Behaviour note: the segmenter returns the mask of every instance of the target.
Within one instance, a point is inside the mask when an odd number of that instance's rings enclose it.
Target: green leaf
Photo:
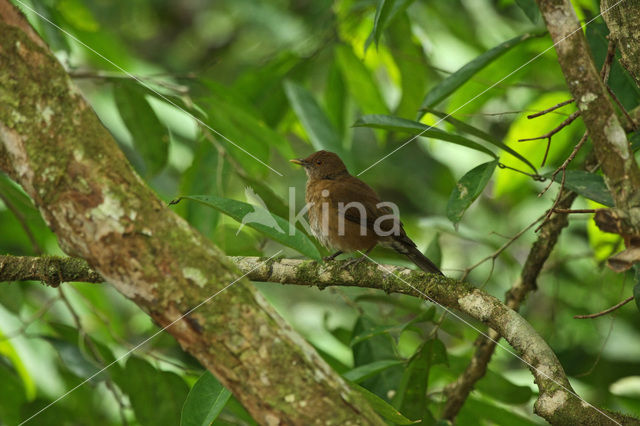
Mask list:
[[[475,385],[475,388],[490,397],[508,404],[524,404],[528,402],[534,394],[529,386],[519,386],[513,383],[501,375],[490,370],[488,370],[484,378]]]
[[[508,40],[496,46],[477,57],[450,75],[428,92],[422,104],[422,108],[429,108],[436,105],[451,94],[470,79],[474,75],[489,64],[514,47],[525,41],[535,37],[538,37],[546,33],[547,32],[527,33]]]
[[[359,383],[362,381],[374,376],[387,369],[394,366],[403,364],[405,362],[401,360],[381,360],[357,367],[343,374],[343,377],[355,383]]]
[[[304,128],[315,150],[325,150],[336,153],[344,160],[348,168],[351,164],[350,155],[343,149],[341,140],[338,133],[321,107],[313,96],[307,89],[300,85],[291,81],[286,81],[284,84],[285,92],[293,110]]]
[[[484,189],[492,175],[498,162],[496,161],[491,161],[478,166],[466,173],[457,183],[450,196],[447,206],[447,216],[452,223],[457,224],[461,219],[468,207],[474,202]]]
[[[535,0],[515,0],[516,3],[529,19],[532,23],[536,24],[540,18],[540,13],[537,5]]]
[[[630,135],[629,140],[631,147],[632,152],[634,152],[640,149],[640,131],[636,131]]]
[[[103,344],[98,342],[87,335],[81,336],[76,329],[65,324],[51,323],[50,325],[54,330],[57,336],[43,336],[57,351],[63,363],[70,372],[83,379],[91,377],[91,382],[95,383],[105,379],[112,374],[118,374],[120,367],[115,364],[110,366],[110,368],[101,372],[93,377],[97,373],[116,359],[109,348]],[[98,355],[90,348],[92,347],[96,349]]]
[[[267,125],[260,114],[251,103],[243,99],[241,95],[232,89],[212,81],[206,81],[208,93],[200,99],[206,107],[208,114],[207,123],[214,129],[223,134],[226,138],[213,134],[230,153],[248,169],[261,173],[265,171],[265,165],[258,162],[256,158],[269,165],[270,147],[276,147],[283,157],[290,159],[294,154],[287,139]]]
[[[122,82],[113,85],[113,96],[120,115],[132,137],[134,146],[145,162],[147,175],[151,176],[155,175],[163,169],[167,163],[170,137],[168,129],[162,124],[146,99],[143,92],[134,84],[127,82]]]
[[[407,418],[395,408],[373,393],[362,387],[354,384],[353,386],[367,401],[375,411],[385,419],[390,421],[398,425],[408,425],[420,422],[420,420],[413,421]]]
[[[456,119],[447,113],[427,108],[425,111],[447,121],[460,131],[467,133],[480,138],[505,151],[517,158],[526,164],[537,174],[537,170],[533,164],[520,154],[504,143],[490,134],[482,130]]]
[[[419,41],[412,34],[412,28],[408,13],[404,12],[398,15],[394,22],[387,28],[387,44],[400,74],[401,92],[402,96],[394,112],[394,116],[409,117],[413,116],[420,106],[429,81],[435,73],[430,67],[423,48]]]
[[[0,387],[0,412],[0,417],[7,424],[19,424],[22,419],[20,415],[22,405],[25,401],[25,390],[16,372],[3,363],[0,363],[0,383],[3,383]],[[0,334],[0,338],[5,337]]]
[[[180,423],[180,416],[183,404],[187,397],[189,389],[183,379],[175,373],[156,369],[151,364],[139,357],[131,356],[127,361],[123,374],[117,375],[114,379],[123,392],[128,395],[137,420],[142,426],[174,426]]]
[[[414,0],[381,0],[376,9],[373,28],[365,43],[364,51],[366,51],[371,43],[374,41],[377,47],[381,36],[383,31],[388,27],[398,14],[404,11]]]
[[[514,426],[532,426],[540,424],[523,416],[494,404],[480,400],[471,396],[465,403],[463,410],[472,413],[474,419],[481,419],[486,420],[490,424],[494,424]]]
[[[370,339],[375,336],[383,334],[395,329],[399,329],[398,325],[385,325],[369,328],[353,337],[350,343],[351,346],[354,346],[360,343]]]
[[[378,5],[376,11],[372,33],[371,32],[374,43],[378,46],[380,38],[390,16],[396,0],[381,0]],[[369,44],[365,45],[365,51],[368,45]]]
[[[350,46],[342,45],[338,45],[335,50],[336,56],[342,72],[343,77],[346,82],[350,94],[355,100],[359,108],[365,113],[377,114],[390,112],[379,90],[379,85],[375,80],[371,71],[367,68],[362,60],[358,58]]]
[[[447,363],[446,349],[443,344],[439,339],[431,339],[424,343],[410,360],[408,365],[404,372],[401,383],[393,400],[393,405],[411,418],[417,418],[421,420],[426,420],[432,417],[431,413],[427,410],[427,387],[429,379],[429,373],[432,365],[443,363]]]
[[[601,175],[595,174],[580,170],[566,170],[565,183],[565,187],[575,192],[584,197],[592,200],[609,207],[613,207],[614,203],[611,195]],[[562,180],[562,174],[558,173],[553,181],[560,183]],[[551,172],[544,177],[551,178]]]
[[[217,418],[224,408],[232,393],[224,387],[208,370],[198,380],[193,386],[189,393],[182,409],[180,426],[208,426]]]
[[[263,206],[258,206],[231,199],[224,198],[212,195],[208,196],[202,195],[190,195],[181,197],[180,199],[192,200],[215,209],[231,217],[237,221],[258,231],[286,246],[293,248],[302,254],[313,259],[319,260],[321,256],[318,250],[308,237],[298,230],[290,225],[288,221],[278,216],[271,213]]]
[[[386,326],[387,330],[398,326],[379,325],[371,318],[364,315],[360,315],[354,326],[353,333],[355,337],[370,335],[370,337],[351,345],[353,353],[354,367],[370,364],[377,361],[397,358],[397,351],[394,340],[389,333],[383,330]],[[389,391],[397,389],[398,384],[402,374],[402,367],[398,366],[394,366],[389,368],[375,376],[365,380],[360,384],[377,395],[382,398],[387,398]]]
[[[368,127],[408,133],[445,141],[476,150],[497,158],[496,154],[478,143],[459,135],[449,133],[434,127],[428,126],[422,123],[402,118],[385,115],[365,115],[357,120],[353,127]]]

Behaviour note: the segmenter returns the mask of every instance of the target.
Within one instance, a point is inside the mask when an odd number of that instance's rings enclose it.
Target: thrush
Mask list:
[[[407,235],[392,203],[382,202],[374,190],[361,180],[350,174],[342,160],[334,153],[322,150],[314,153],[306,158],[289,160],[294,163],[303,166],[308,177],[306,188],[306,198],[310,228],[315,237],[326,247],[337,252],[325,258],[326,262],[332,260],[341,254],[359,251],[367,254],[378,244],[391,249],[406,256],[421,269],[426,272],[444,275],[435,264],[420,252],[415,244]],[[357,260],[364,260],[365,255]]]

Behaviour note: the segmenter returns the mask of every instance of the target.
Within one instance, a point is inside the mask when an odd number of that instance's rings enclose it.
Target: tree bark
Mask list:
[[[640,88],[640,0],[624,0],[619,4],[617,4],[619,0],[602,0],[600,8],[603,13],[603,17],[610,31],[610,38],[615,41],[621,53],[620,62],[633,78]]]
[[[306,342],[285,323],[262,297],[221,251],[165,206],[133,171],[115,142],[52,54],[19,11],[6,0],[0,0],[0,167],[20,184],[31,197],[66,252],[86,259],[92,267],[123,294],[134,301],[161,326],[172,325],[166,330],[223,383],[260,424],[384,424],[362,396],[331,369]],[[186,317],[181,316],[215,293],[219,295]]]
[[[590,50],[573,8],[569,0],[537,0],[540,9],[555,46],[559,62],[569,90],[576,101],[590,138],[593,142],[596,156],[604,173],[605,181],[613,197],[618,216],[624,223],[625,233],[640,236],[640,170],[631,151],[623,128],[609,99],[607,91],[594,64]],[[612,13],[613,9],[605,13]]]
[[[575,394],[555,354],[542,338],[521,316],[494,297],[464,282],[437,276],[427,276],[421,272],[395,266],[364,264],[348,270],[343,269],[344,262],[334,261],[329,264],[321,264],[311,261],[292,259],[271,260],[265,263],[264,259],[256,257],[231,257],[233,261],[251,280],[316,287],[323,289],[328,286],[348,286],[378,289],[390,293],[399,293],[425,299],[464,313],[496,330],[515,350],[518,356],[528,364],[540,392],[535,407],[537,414],[554,424],[573,425],[640,424],[636,418],[596,408],[584,402]],[[5,273],[9,268],[3,266],[13,262],[32,266],[38,263],[38,258],[0,256],[0,281],[9,278]],[[86,273],[86,269],[76,262],[75,266],[79,272],[73,276]],[[46,266],[51,264],[51,259],[42,259],[41,263]]]

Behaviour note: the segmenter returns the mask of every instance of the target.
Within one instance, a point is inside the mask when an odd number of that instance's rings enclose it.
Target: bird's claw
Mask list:
[[[346,269],[354,267],[363,262],[363,261],[367,259],[364,256],[356,258],[353,258],[344,263],[341,267],[341,269]]]

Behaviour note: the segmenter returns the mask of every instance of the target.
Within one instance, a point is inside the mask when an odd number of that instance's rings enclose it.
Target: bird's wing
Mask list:
[[[337,209],[339,207],[338,203],[342,202],[344,206],[352,202],[361,204],[364,208],[366,215],[366,227],[373,230],[375,221],[381,216],[393,214],[392,210],[387,206],[377,207],[381,200],[372,188],[359,179],[353,176],[349,176],[342,179],[333,181],[329,188],[330,192],[329,197]],[[361,223],[361,213],[360,209],[353,207],[345,210],[344,215],[345,219],[357,223]],[[386,220],[380,224],[381,229],[385,230]],[[388,227],[392,226],[390,219]]]

